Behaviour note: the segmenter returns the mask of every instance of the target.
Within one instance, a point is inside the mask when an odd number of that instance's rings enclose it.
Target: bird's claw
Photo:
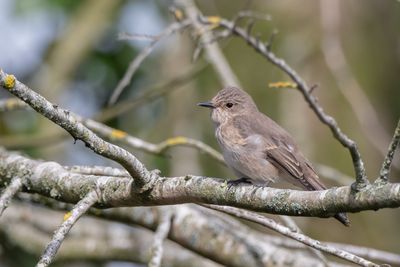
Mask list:
[[[227,181],[228,186],[228,190],[231,189],[232,186],[236,186],[242,183],[251,184],[252,184],[251,179],[252,178],[242,177],[241,178],[233,180],[231,180]]]

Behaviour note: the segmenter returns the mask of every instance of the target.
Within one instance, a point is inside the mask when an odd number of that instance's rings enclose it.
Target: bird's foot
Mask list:
[[[243,177],[241,177],[241,178],[233,180],[230,180],[227,182],[228,186],[228,190],[233,186],[237,186],[239,184],[244,183],[248,184],[252,184],[252,182],[251,178]]]

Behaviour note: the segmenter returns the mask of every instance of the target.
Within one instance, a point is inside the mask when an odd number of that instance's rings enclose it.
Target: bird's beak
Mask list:
[[[196,104],[199,106],[210,108],[215,108],[214,104],[211,102],[203,102]]]

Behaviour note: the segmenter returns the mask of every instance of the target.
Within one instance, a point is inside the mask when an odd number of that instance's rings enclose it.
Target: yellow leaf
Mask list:
[[[186,144],[187,142],[187,138],[181,136],[177,136],[177,137],[170,138],[165,141],[167,145],[172,146],[180,144]]]
[[[112,130],[111,134],[111,138],[115,139],[119,139],[123,138],[127,136],[127,133],[123,131],[115,129],[113,130]]]
[[[209,16],[208,15],[207,20],[209,23],[218,25],[221,21],[221,17],[217,16]]]
[[[295,89],[297,88],[297,84],[296,84],[292,82],[277,82],[273,83],[270,83],[269,86],[271,88],[291,88]]]
[[[184,15],[183,16],[183,12],[179,9],[175,9],[173,12],[174,15],[177,20],[180,21],[182,20]]]

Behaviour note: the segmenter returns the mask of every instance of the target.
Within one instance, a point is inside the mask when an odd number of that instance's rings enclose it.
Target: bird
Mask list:
[[[309,160],[305,157],[292,137],[287,131],[266,115],[259,111],[252,97],[240,88],[232,86],[227,86],[219,91],[210,101],[198,103],[198,106],[211,108],[211,118],[215,127],[215,135],[222,152],[225,162],[239,179],[229,181],[230,186],[242,183],[249,183],[260,186],[268,186],[279,179],[282,179],[297,187],[310,191],[328,189],[322,182]],[[337,213],[334,217],[346,226],[351,225],[346,213]]]

